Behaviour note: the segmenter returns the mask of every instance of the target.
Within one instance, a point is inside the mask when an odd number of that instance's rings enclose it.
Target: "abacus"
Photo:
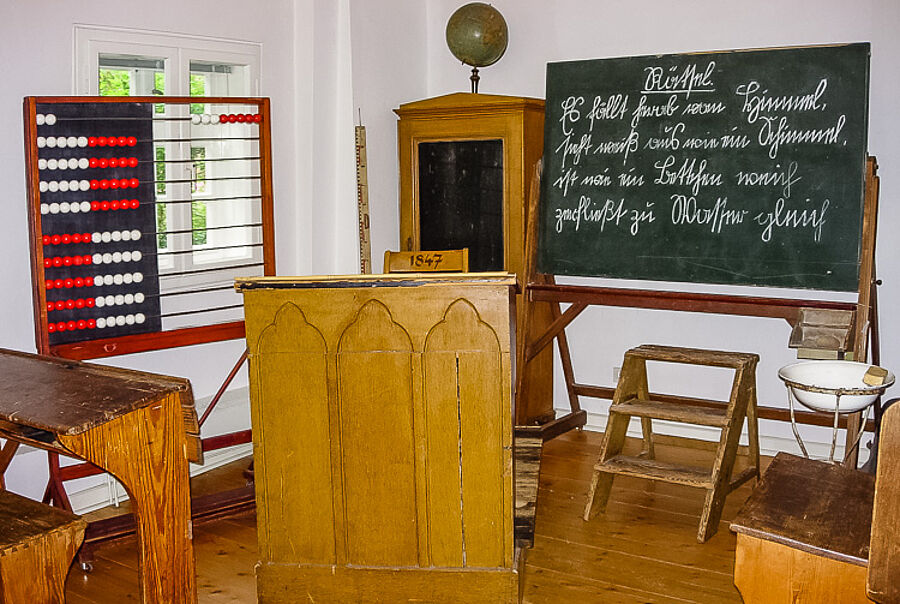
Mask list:
[[[25,143],[36,343],[40,353],[75,359],[87,359],[244,337],[241,301],[233,289],[233,278],[275,274],[274,255],[269,99],[237,97],[158,97],[27,97],[24,102]]]

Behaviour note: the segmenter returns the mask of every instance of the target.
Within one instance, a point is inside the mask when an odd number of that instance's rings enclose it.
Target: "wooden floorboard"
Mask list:
[[[593,466],[599,453],[602,433],[572,431],[544,444],[538,496],[535,544],[526,557],[524,601],[529,604],[570,603],[661,604],[692,603],[713,604],[742,602],[733,584],[735,537],[727,527],[756,482],[745,484],[727,498],[718,533],[703,545],[695,541],[704,495],[704,490],[628,477],[616,477],[606,512],[587,523],[581,519]],[[251,514],[210,522],[194,527],[199,602],[255,602],[254,566],[257,560],[255,517]],[[137,602],[137,555],[133,537],[98,547],[91,574],[74,567],[67,581],[67,601],[71,604],[106,604],[110,602]],[[700,466],[711,463],[713,452],[705,445],[680,446],[670,438],[656,444],[658,459]],[[240,483],[245,461],[191,486],[196,492],[218,482]],[[640,443],[629,442],[626,452],[636,453]],[[735,473],[746,467],[746,459],[739,459]]]

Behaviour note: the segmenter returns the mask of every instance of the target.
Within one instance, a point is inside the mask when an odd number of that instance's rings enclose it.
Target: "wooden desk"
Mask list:
[[[185,418],[190,420],[193,401],[189,381],[183,379],[58,359],[0,349],[0,436],[68,456],[75,456],[95,464],[121,481],[132,499],[139,546],[141,596],[144,603],[172,603],[197,602],[190,516],[189,475]]]
[[[820,604],[862,604],[870,602],[866,595],[866,582],[875,480],[872,474],[779,452],[772,461],[760,482],[731,525],[737,536],[734,582],[746,602],[782,603],[813,602]]]

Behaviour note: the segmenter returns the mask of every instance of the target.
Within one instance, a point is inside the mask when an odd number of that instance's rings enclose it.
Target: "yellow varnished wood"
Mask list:
[[[451,602],[470,589],[491,601],[515,601],[518,588],[513,532],[511,353],[510,323],[515,279],[462,274],[455,280],[443,274],[438,280],[383,278],[345,278],[324,280],[317,288],[308,280],[248,283],[244,285],[257,475],[260,564],[258,574],[260,601],[292,601],[301,585],[315,601],[342,601],[353,584],[357,594],[379,594],[384,602],[420,597],[430,601]],[[298,558],[296,543],[315,543]]]

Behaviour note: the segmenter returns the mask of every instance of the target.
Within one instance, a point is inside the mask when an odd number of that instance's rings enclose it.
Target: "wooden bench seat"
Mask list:
[[[65,602],[64,584],[71,563],[83,539],[86,522],[79,517],[65,511],[28,499],[7,491],[0,491],[0,602],[11,604],[52,604]]]

